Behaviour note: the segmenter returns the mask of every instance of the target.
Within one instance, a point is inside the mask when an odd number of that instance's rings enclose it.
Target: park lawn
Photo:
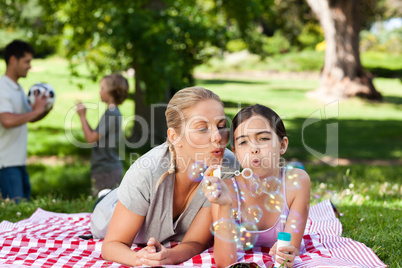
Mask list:
[[[402,189],[401,181],[402,167],[356,165],[331,167],[323,165],[306,165],[306,170],[310,175],[312,182],[311,206],[329,198],[335,205],[341,214],[339,218],[342,224],[344,237],[348,237],[360,242],[373,249],[382,261],[392,267],[400,267],[402,251],[400,245],[402,241],[402,221],[400,217],[402,210],[402,203],[401,199]],[[45,192],[55,186],[47,186],[42,184],[42,187],[48,187],[30,202],[23,202],[18,205],[6,200],[0,201],[0,220],[6,220],[14,222],[29,217],[38,207],[50,211],[68,213],[91,212],[95,201],[92,197],[82,191],[82,185],[74,185],[74,181],[69,181],[67,184],[79,191],[81,195],[67,200],[60,192]],[[56,172],[62,168],[48,167],[50,175],[52,170]],[[44,173],[44,177],[51,178],[51,176]]]
[[[295,159],[304,163],[312,181],[312,205],[330,197],[343,215],[340,219],[343,225],[343,235],[364,243],[373,249],[384,262],[392,267],[400,267],[402,252],[400,248],[402,233],[401,223],[398,216],[402,213],[401,195],[402,167],[398,166],[353,165],[332,167],[321,163],[319,159],[305,148],[310,148],[317,152],[325,153],[327,148],[327,125],[337,126],[339,133],[338,142],[339,148],[338,157],[355,160],[377,160],[396,161],[402,158],[402,137],[399,132],[402,127],[402,94],[400,79],[376,78],[374,84],[384,97],[384,102],[374,103],[356,99],[333,103],[321,103],[315,100],[306,98],[305,94],[318,86],[318,80],[310,77],[299,78],[213,79],[198,79],[196,84],[212,90],[220,96],[225,104],[225,111],[231,119],[241,106],[258,103],[272,107],[284,120],[290,141],[290,147],[284,158],[291,160]],[[21,79],[21,84],[27,90],[33,84],[40,81],[47,82],[53,85],[57,93],[55,106],[49,115],[42,121],[29,125],[28,151],[29,161],[28,168],[31,178],[33,200],[29,203],[23,202],[17,205],[6,200],[0,201],[0,220],[17,221],[28,217],[39,207],[50,211],[72,213],[85,211],[90,212],[95,201],[89,195],[89,161],[90,149],[81,144],[84,140],[79,120],[74,111],[74,106],[78,98],[88,105],[88,118],[91,126],[95,127],[106,108],[99,103],[99,82],[93,82],[85,70],[81,68],[81,77],[70,78],[67,61],[56,57],[47,59],[36,59],[32,62],[34,67],[26,79]],[[128,99],[121,107],[122,115],[127,118],[133,114],[135,104]],[[127,169],[131,162],[130,153],[141,153],[143,148],[126,151],[123,163]],[[132,122],[128,121],[125,127],[126,134],[130,134]],[[313,124],[305,127],[305,121],[309,119],[319,119]],[[4,67],[0,65],[0,72],[4,74]],[[133,79],[129,79],[130,84],[133,85]]]

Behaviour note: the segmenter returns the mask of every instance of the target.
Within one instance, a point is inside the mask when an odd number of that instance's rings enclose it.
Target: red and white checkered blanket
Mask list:
[[[102,240],[93,239],[83,240],[77,236],[90,234],[90,213],[66,214],[49,212],[38,208],[30,218],[14,223],[4,221],[0,223],[0,267],[39,267],[50,268],[61,267],[66,268],[89,267],[128,267],[117,263],[103,261],[101,257],[101,250]],[[301,254],[295,261],[295,267],[388,267],[382,263],[372,250],[363,244],[341,236],[342,228],[341,224],[334,214],[330,201],[326,200],[310,208],[309,216],[302,243]],[[273,263],[272,257],[268,253],[270,248],[256,247],[251,250],[243,252],[239,252],[240,262],[254,263],[260,267],[271,267]],[[213,248],[212,248],[177,266],[204,267],[215,267],[213,256]],[[174,246],[178,243],[170,243],[164,246]],[[135,244],[132,249],[139,249]]]

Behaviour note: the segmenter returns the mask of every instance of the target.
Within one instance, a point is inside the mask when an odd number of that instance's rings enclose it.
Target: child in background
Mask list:
[[[92,194],[95,195],[103,189],[113,189],[120,183],[123,173],[123,166],[120,160],[119,155],[117,150],[119,143],[121,132],[121,116],[118,106],[127,98],[129,86],[127,80],[119,74],[112,74],[103,77],[100,82],[100,95],[101,101],[106,103],[108,107],[95,130],[90,127],[86,118],[86,108],[80,101],[77,105],[77,112],[79,115],[86,141],[89,143],[95,143],[92,149],[91,164],[91,174]]]
[[[280,156],[286,152],[288,145],[288,140],[283,122],[275,112],[267,107],[256,104],[242,109],[235,117],[232,123],[231,132],[232,149],[245,172],[231,179],[222,180],[216,177],[208,176],[215,167],[210,167],[205,173],[203,184],[203,191],[205,195],[212,204],[212,213],[214,224],[214,258],[218,267],[226,267],[237,262],[237,250],[239,241],[229,240],[235,225],[229,223],[246,224],[249,228],[248,244],[243,244],[243,250],[255,246],[271,247],[269,255],[275,255],[279,263],[286,261],[286,267],[293,267],[295,257],[299,255],[300,246],[308,216],[310,195],[310,178],[304,170],[295,168],[290,170],[280,167]],[[276,248],[278,232],[286,232],[291,233],[291,246]],[[257,237],[253,242],[253,237]]]

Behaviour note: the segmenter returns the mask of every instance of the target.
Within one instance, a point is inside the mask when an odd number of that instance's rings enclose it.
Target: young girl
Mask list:
[[[228,233],[234,230],[235,221],[240,224],[247,222],[245,226],[249,226],[248,230],[253,229],[242,239],[249,239],[245,245],[249,248],[253,246],[271,247],[270,254],[275,255],[278,262],[282,263],[287,260],[286,267],[293,267],[295,256],[299,255],[300,246],[309,210],[310,188],[310,178],[304,170],[298,169],[286,170],[280,167],[280,156],[286,152],[288,145],[288,140],[283,122],[277,114],[269,108],[258,104],[244,108],[235,116],[231,128],[232,149],[245,172],[231,179],[221,180],[216,177],[205,176],[203,184],[203,190],[207,198],[212,203],[212,213],[215,233],[214,242],[214,257],[218,267],[225,267],[237,261],[237,245],[235,240],[230,240]],[[291,232],[291,246],[276,248],[278,232]],[[205,174],[209,174],[214,167],[210,167]],[[230,222],[234,223],[224,226],[222,225]]]
[[[95,130],[90,127],[86,118],[86,108],[81,102],[77,104],[77,109],[81,122],[86,141],[95,144],[92,149],[91,164],[91,174],[92,194],[95,195],[101,190],[106,188],[113,189],[120,183],[123,173],[123,166],[119,158],[117,150],[119,143],[121,132],[121,116],[118,106],[127,98],[129,86],[127,80],[119,74],[112,74],[103,77],[100,83],[100,95],[101,101],[106,103],[108,107]]]

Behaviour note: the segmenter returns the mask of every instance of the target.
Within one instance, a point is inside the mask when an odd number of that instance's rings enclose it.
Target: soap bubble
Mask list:
[[[282,214],[279,216],[278,223],[276,225],[276,230],[279,232],[283,232],[287,221],[287,216]]]
[[[281,180],[274,176],[270,176],[268,177],[263,179],[261,185],[262,183],[262,191],[267,194],[275,194],[279,193],[281,186]]]
[[[238,221],[240,218],[239,212],[237,208],[233,208],[232,210],[231,208],[230,215],[231,219],[235,220],[233,221]]]
[[[261,209],[258,205],[254,205],[252,206],[244,208],[243,215],[242,215],[245,221],[249,222],[253,222],[258,223],[260,220],[263,214],[262,210]]]
[[[245,222],[240,225],[240,234],[239,238],[237,242],[237,248],[240,250],[248,250],[253,248],[255,243],[257,242],[258,237],[258,233],[254,232],[259,230],[258,229],[254,222]]]
[[[218,187],[218,182],[212,182],[206,179],[206,180],[203,181],[203,183],[205,187],[205,188],[208,192],[215,191]]]
[[[305,170],[305,169],[304,165],[300,162],[294,161],[289,162],[285,167],[288,168],[297,168]]]
[[[256,174],[254,174],[248,179],[249,183],[250,195],[254,197],[261,195],[262,191],[262,187],[261,182],[258,175]]]
[[[241,189],[240,194],[240,199],[243,203],[245,200],[245,194]]]
[[[286,168],[285,174],[285,178],[286,184],[289,190],[295,190],[300,188],[301,187],[300,182],[300,178],[296,170],[291,167],[290,168]]]
[[[281,212],[284,204],[284,198],[282,193],[277,193],[279,194],[269,194],[265,200],[265,208],[270,212]]]
[[[204,176],[204,173],[207,168],[207,166],[202,162],[194,162],[191,167],[188,173],[189,178],[193,181],[198,182],[202,180]]]
[[[225,241],[230,242],[236,242],[239,240],[240,232],[240,225],[233,220],[227,219],[221,219],[212,223],[210,230],[213,235]]]
[[[207,179],[204,179],[202,183],[204,184],[203,191],[206,197],[208,195],[213,195],[216,199],[218,193],[216,191],[217,189],[221,189],[219,181],[215,182],[212,182]]]
[[[299,226],[303,223],[302,222],[301,216],[299,212],[294,210],[290,210],[288,219],[287,220],[286,225],[293,229],[295,233],[299,233],[300,231],[304,232],[305,231],[300,229],[302,229],[302,226]]]

